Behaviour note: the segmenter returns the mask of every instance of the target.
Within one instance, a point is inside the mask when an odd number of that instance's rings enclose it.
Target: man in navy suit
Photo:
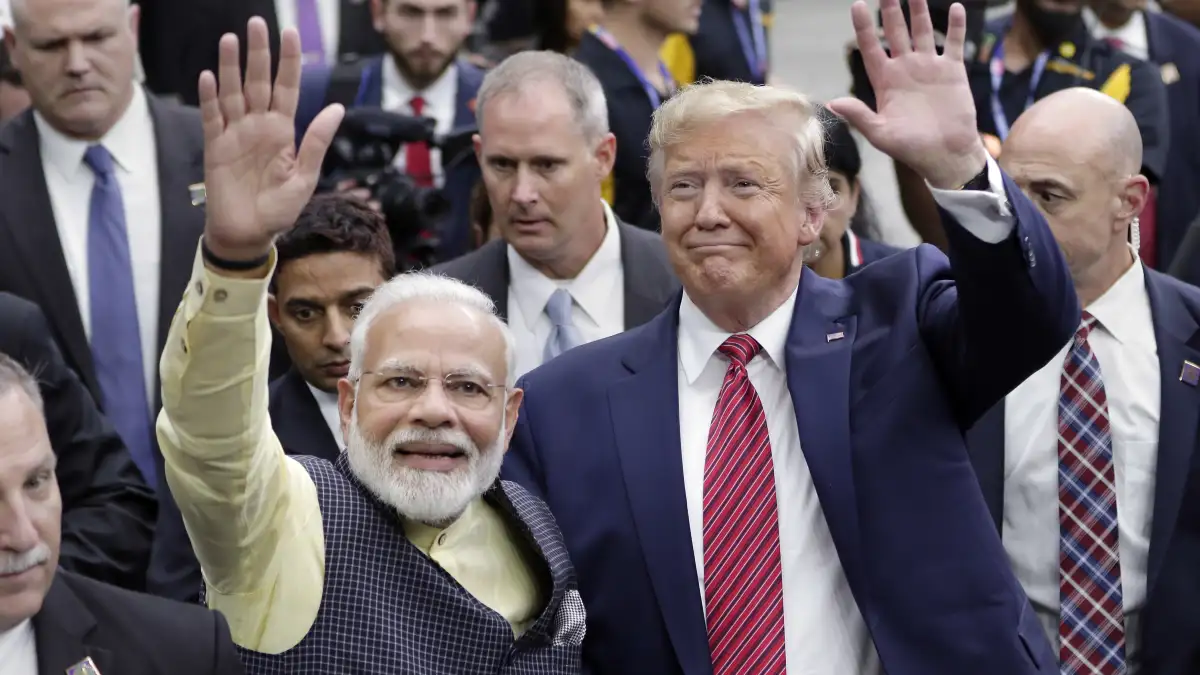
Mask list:
[[[1142,148],[1133,116],[1116,101],[1089,90],[1071,89],[1047,97],[1030,108],[1014,126],[1001,158],[1006,171],[1038,200],[1069,262],[1085,320],[1075,339],[980,420],[967,436],[973,464],[1012,566],[1049,636],[1092,632],[1073,625],[1074,598],[1062,599],[1063,587],[1104,589],[1109,610],[1094,613],[1090,625],[1102,627],[1113,658],[1102,671],[1174,675],[1200,673],[1200,621],[1196,614],[1200,535],[1200,455],[1195,454],[1200,403],[1200,291],[1146,267],[1128,241],[1149,190],[1146,178],[1138,174]],[[1082,406],[1073,367],[1082,349],[1091,353],[1095,371]],[[1063,672],[1080,672],[1070,639],[1060,646]],[[1073,567],[1082,558],[1109,572],[1095,581]],[[1081,506],[1074,486],[1083,465],[1089,485]],[[1102,423],[1083,433],[1092,417]],[[1091,525],[1105,525],[1102,532],[1092,532]]]
[[[908,675],[1016,675],[1057,673],[1057,663],[990,524],[961,435],[975,420],[1061,347],[1077,327],[1080,313],[1066,264],[1041,215],[989,157],[976,131],[973,103],[962,61],[966,14],[956,4],[943,55],[937,56],[927,3],[914,0],[911,39],[898,0],[881,2],[891,57],[880,46],[866,2],[853,5],[854,26],[880,106],[875,113],[853,98],[828,103],[876,147],[915,167],[934,189],[950,243],[950,261],[928,245],[886,258],[839,282],[803,271],[803,249],[815,242],[832,198],[817,149],[823,138],[814,106],[798,94],[740,83],[716,82],[688,88],[659,108],[650,136],[650,170],[669,254],[685,289],[670,309],[642,327],[568,352],[521,379],[525,395],[506,464],[507,474],[547,501],[563,532],[589,616],[584,662],[598,675],[635,672],[699,675],[796,672]]]
[[[327,104],[340,103],[347,107],[371,107],[435,120],[438,135],[473,128],[476,124],[474,100],[485,73],[458,55],[472,31],[476,8],[475,0],[371,0],[375,28],[386,37],[390,53],[331,68],[327,66],[305,67],[296,119],[298,142],[312,120]],[[449,260],[471,250],[469,207],[471,190],[479,179],[479,170],[468,149],[450,158],[424,143],[408,143],[399,150],[396,166],[409,174],[419,184],[443,188],[452,210],[438,232],[438,260]]]

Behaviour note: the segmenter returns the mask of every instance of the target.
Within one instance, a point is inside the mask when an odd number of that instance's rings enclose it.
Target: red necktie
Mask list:
[[[428,144],[424,142],[412,142],[405,145],[405,171],[419,187],[430,187],[434,185],[433,179],[431,154]],[[409,103],[414,115],[418,117],[422,116],[425,102],[421,96],[414,96]]]
[[[1115,48],[1119,50],[1125,50],[1127,44],[1120,38],[1112,36],[1104,38],[1106,42]]]
[[[763,405],[747,374],[746,365],[762,348],[751,335],[736,334],[727,339],[718,350],[730,360],[710,427],[704,475],[703,514],[704,579],[707,625],[714,675],[782,675],[786,668],[782,577],[775,484],[769,435]]]

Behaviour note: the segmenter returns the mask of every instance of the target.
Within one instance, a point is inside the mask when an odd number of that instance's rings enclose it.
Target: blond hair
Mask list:
[[[650,154],[647,173],[655,203],[659,202],[660,192],[658,186],[665,163],[664,153],[669,148],[683,142],[697,129],[738,115],[756,115],[765,117],[787,130],[794,143],[791,166],[803,201],[824,210],[832,207],[834,196],[828,180],[824,151],[825,132],[815,106],[805,95],[784,88],[729,81],[705,80],[687,86],[661,105],[654,113],[648,139]]]

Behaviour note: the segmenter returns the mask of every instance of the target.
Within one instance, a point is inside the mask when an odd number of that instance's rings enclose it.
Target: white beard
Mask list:
[[[460,430],[436,430],[421,428],[396,429],[382,442],[371,441],[362,435],[355,410],[352,415],[347,442],[347,457],[351,469],[364,486],[382,501],[392,506],[405,518],[433,526],[445,526],[457,519],[472,501],[480,497],[498,478],[503,461],[506,425],[503,421],[494,443],[481,452],[470,438]],[[399,465],[392,451],[400,445],[415,442],[452,445],[465,454],[467,461],[465,466],[448,472],[416,469]]]

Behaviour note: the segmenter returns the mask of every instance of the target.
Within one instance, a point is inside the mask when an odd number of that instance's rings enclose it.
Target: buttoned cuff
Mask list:
[[[183,307],[189,320],[201,313],[211,316],[225,318],[253,316],[259,312],[269,292],[270,281],[273,276],[277,260],[276,250],[271,249],[268,274],[264,278],[256,279],[223,276],[205,265],[199,244],[194,258],[192,275],[184,299]]]
[[[957,220],[960,225],[975,237],[987,243],[995,244],[1006,240],[1012,233],[1015,223],[1005,190],[1003,175],[996,161],[989,157],[987,163],[989,190],[953,190],[939,189],[929,185],[930,191],[935,201],[940,207]]]

